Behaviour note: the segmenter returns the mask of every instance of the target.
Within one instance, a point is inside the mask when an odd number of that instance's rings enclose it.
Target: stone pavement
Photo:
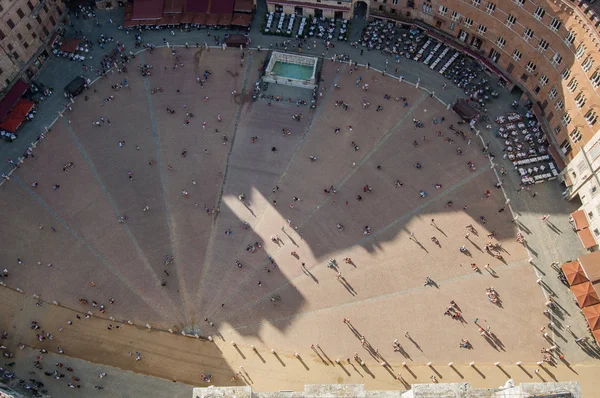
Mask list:
[[[0,143],[0,159],[19,158],[28,146],[57,119],[59,111],[63,111],[68,101],[63,95],[63,88],[76,76],[83,76],[95,81],[96,76],[93,71],[98,65],[103,56],[114,49],[117,41],[125,45],[126,51],[137,51],[134,47],[135,39],[133,32],[129,34],[116,28],[123,22],[123,9],[117,9],[106,11],[98,11],[95,19],[77,20],[71,15],[72,26],[67,27],[66,37],[73,37],[76,31],[81,33],[94,42],[102,34],[108,37],[114,37],[116,43],[109,43],[102,49],[95,44],[84,63],[93,67],[88,73],[83,70],[82,63],[61,58],[52,55],[44,65],[35,80],[55,89],[54,94],[42,103],[34,120],[25,124],[19,131],[19,138],[11,144],[4,142]],[[403,74],[408,82],[416,82],[421,77],[421,87],[436,92],[436,96],[448,103],[464,95],[459,88],[451,84],[444,90],[440,90],[443,83],[447,81],[443,76],[422,64],[402,58],[399,63],[391,62],[392,67],[400,69],[398,74]],[[194,30],[190,32],[176,32],[176,36],[171,36],[169,30],[143,31],[143,42],[163,45],[163,38],[167,38],[171,45],[180,45],[202,43],[214,44],[214,35],[222,36],[226,33],[239,33],[239,31],[217,30]],[[330,56],[334,54],[348,54],[353,61],[363,64],[369,63],[375,68],[383,70],[386,58],[379,52],[365,51],[361,57],[360,51],[344,43],[337,43],[334,50],[326,52],[321,42],[316,49],[302,49],[306,54]],[[254,23],[251,27],[250,35],[253,47],[269,48],[270,44],[284,41],[281,37],[267,36],[260,33],[260,23]],[[266,10],[265,0],[258,0],[257,21],[260,21]],[[0,165],[0,172],[8,173],[11,165],[4,161]],[[502,103],[510,104],[512,98],[504,90]],[[130,74],[141,61],[135,58],[130,65]],[[114,24],[109,24],[109,19],[113,20]],[[96,27],[96,21],[100,23],[100,27]],[[209,31],[212,35],[208,36]]]
[[[447,130],[458,119],[424,91],[361,67],[351,75],[349,66],[325,61],[319,106],[315,111],[283,103],[251,102],[250,94],[266,52],[254,52],[240,68],[238,49],[201,51],[181,49],[184,67],[172,72],[173,57],[166,48],[138,55],[134,63],[153,63],[153,75],[143,79],[136,70],[129,73],[131,89],[114,92],[109,88],[124,77],[116,74],[97,83],[88,103],[80,98],[40,146],[36,160],[26,162],[0,190],[4,203],[17,203],[0,210],[0,221],[10,233],[2,259],[12,271],[7,285],[81,311],[98,310],[78,304],[79,297],[106,303],[110,297],[117,299],[104,315],[164,329],[187,329],[214,336],[222,353],[209,351],[208,371],[220,372],[214,383],[227,384],[232,374],[252,353],[245,353],[251,343],[267,354],[272,347],[285,353],[284,363],[294,362],[293,352],[300,352],[307,368],[328,361],[331,371],[310,374],[310,382],[331,382],[342,375],[326,358],[347,357],[358,351],[370,367],[380,359],[367,353],[342,319],[346,316],[395,369],[404,361],[417,364],[415,380],[427,381],[432,371],[422,364],[455,361],[461,368],[473,360],[500,376],[484,382],[499,383],[507,376],[488,364],[539,361],[539,348],[550,345],[538,330],[549,322],[541,312],[550,293],[562,309],[553,315],[551,335],[575,369],[596,369],[597,347],[574,344],[574,336],[585,335],[585,324],[567,289],[559,282],[550,263],[572,259],[583,251],[566,218],[575,206],[560,199],[560,187],[554,180],[516,194],[518,176],[511,170],[502,182],[512,208],[500,212],[506,198],[493,186],[498,178],[481,152],[480,139],[469,131],[470,145]],[[85,339],[71,341],[67,352],[92,361],[162,376],[168,374],[105,357],[113,334],[94,352],[93,332],[88,329]],[[291,377],[305,366],[301,362],[279,375],[277,389],[304,384],[308,381]],[[503,261],[488,256],[483,249],[492,230],[505,249]],[[441,315],[451,299],[459,304],[466,323]],[[159,333],[167,348],[150,339],[145,346],[181,351],[180,341]],[[503,309],[488,302],[484,290],[492,284],[501,295]],[[272,365],[257,371],[261,388],[275,388],[267,381]],[[560,363],[544,372],[573,378],[569,368]],[[206,69],[214,71],[208,83],[199,88],[194,78]],[[500,143],[486,131],[481,132],[495,154],[501,154]],[[495,333],[493,341],[480,337],[475,319]],[[515,242],[517,226],[526,233],[529,252]],[[471,351],[457,347],[461,338],[468,338],[476,349]],[[446,102],[458,91],[449,87],[439,93]],[[326,264],[331,257],[337,260],[340,279]],[[197,384],[197,369],[179,379]],[[91,126],[101,116],[111,119],[112,125]],[[371,87],[364,92],[355,82],[359,75]],[[194,113],[189,126],[182,125],[186,109]],[[467,224],[475,225],[479,233],[465,237]],[[423,286],[424,276],[431,276],[438,286]],[[402,352],[393,351],[391,341],[401,339]],[[263,246],[256,254],[246,249],[257,241]],[[77,166],[65,173],[60,168],[70,160]],[[322,188],[336,187],[337,195],[323,195]],[[552,228],[540,220],[543,214],[551,214]],[[164,265],[164,255],[175,256],[174,265]],[[371,53],[366,58],[383,64],[384,58]],[[394,380],[379,385],[379,371],[374,385],[392,388]],[[407,71],[423,65],[404,60]],[[309,345],[318,343],[324,351],[311,353]],[[113,93],[117,100],[102,105],[102,99]],[[444,377],[458,377],[450,367],[442,372]],[[424,121],[424,129],[414,128],[413,118]],[[220,207],[214,216],[200,206]],[[127,214],[128,222],[119,225],[115,218]],[[34,315],[51,322],[51,312]],[[470,172],[465,162],[474,161],[477,170]],[[517,225],[511,223],[511,209],[519,217]],[[372,228],[371,235],[361,235],[365,224]],[[347,101],[349,112],[333,103]],[[471,262],[478,264],[482,273],[472,272]],[[187,36],[178,33],[171,39],[185,41]],[[291,118],[297,112],[304,115],[299,123]],[[275,244],[269,238],[276,233],[282,240]],[[486,189],[493,191],[489,199],[481,199]],[[407,96],[407,106],[393,98]],[[458,252],[465,244],[471,257]],[[291,137],[281,134],[282,127],[291,130]],[[239,229],[242,222],[250,223],[250,230]],[[495,162],[511,169],[498,155]],[[163,32],[152,32],[158,44]],[[173,372],[183,372],[172,359]],[[503,111],[499,101],[491,113]],[[174,116],[165,111],[167,106],[177,110]],[[372,193],[362,190],[366,183],[374,189]],[[543,274],[543,288],[534,283]],[[24,266],[17,266],[15,258],[23,258]],[[487,262],[496,273],[482,269]],[[432,124],[443,115],[445,124]],[[401,337],[408,330],[414,339]],[[372,104],[363,111],[363,100]],[[151,93],[159,85],[164,92]]]
[[[186,397],[191,393],[191,386],[208,386],[199,377],[201,373],[212,374],[211,385],[251,385],[255,391],[303,390],[305,384],[337,383],[342,384],[364,384],[368,390],[409,389],[411,384],[430,383],[430,376],[435,375],[441,383],[469,381],[476,388],[494,388],[504,384],[508,377],[517,383],[579,380],[584,397],[595,395],[598,364],[570,364],[566,362],[556,367],[540,367],[533,363],[523,363],[521,367],[511,363],[492,364],[476,362],[473,367],[462,363],[449,366],[446,362],[434,361],[431,366],[408,363],[406,367],[400,362],[390,362],[388,367],[369,362],[362,366],[353,360],[349,363],[345,358],[328,354],[322,360],[307,349],[300,350],[300,358],[294,358],[294,352],[277,349],[274,355],[269,346],[259,345],[254,349],[244,343],[233,346],[228,342],[208,342],[125,325],[119,330],[106,328],[112,322],[95,318],[76,321],[59,333],[56,327],[74,316],[70,310],[54,306],[35,307],[35,300],[1,288],[0,297],[8,310],[18,309],[13,319],[0,318],[0,328],[9,330],[9,344],[24,343],[28,348],[16,351],[14,360],[17,377],[28,379],[34,356],[39,354],[39,349],[44,348],[51,352],[43,355],[44,370],[35,372],[35,378],[44,382],[52,396],[68,397],[97,396],[140,396],[145,393],[151,396]],[[73,374],[81,378],[82,390],[67,388],[68,380],[54,380],[40,373],[46,370],[54,371],[57,361],[74,369]],[[36,319],[41,327],[52,332],[55,340],[39,343],[35,338],[35,331],[27,329],[30,319]],[[126,353],[140,351],[142,361],[137,361]],[[57,346],[64,348],[65,355],[54,354]],[[15,340],[16,329],[23,329],[20,339]],[[105,390],[99,391],[92,388],[98,384],[105,386]],[[232,375],[241,371],[242,375],[232,382]],[[108,374],[103,380],[97,377],[102,371]],[[402,381],[396,380],[397,373],[402,376]],[[70,357],[77,351],[77,358]]]
[[[412,322],[405,327],[429,343],[426,352],[407,348],[406,354],[416,361],[459,358],[508,360],[520,351],[522,360],[539,359],[537,330],[547,322],[541,312],[545,300],[534,283],[537,278],[524,249],[514,241],[516,232],[508,212],[499,212],[505,201],[474,135],[451,145],[448,127],[457,117],[419,90],[362,68],[351,74],[348,66],[326,62],[322,73],[326,81],[339,83],[340,89],[322,88],[319,107],[314,111],[284,103],[252,102],[247,94],[267,53],[254,53],[240,69],[237,49],[201,51],[194,48],[182,51],[183,69],[171,71],[172,55],[165,48],[143,56],[156,66],[151,77],[130,76],[130,88],[114,92],[109,88],[120,76],[107,77],[87,102],[79,98],[70,112],[56,125],[55,134],[42,143],[38,159],[24,164],[3,189],[7,197],[18,198],[19,206],[1,213],[3,223],[13,230],[6,259],[24,258],[24,266],[12,269],[8,284],[79,309],[78,299],[117,300],[106,315],[166,329],[192,329],[206,335],[213,331],[203,319],[208,318],[225,338],[271,341],[289,349],[314,343],[348,353],[356,350],[357,340],[351,337],[338,341],[339,333],[348,333],[338,320],[347,317],[361,320],[360,331],[385,355],[397,355],[389,344],[402,331],[394,325],[400,315],[387,309],[401,307],[404,319],[418,319],[417,314],[431,314],[425,322]],[[493,328],[501,344],[482,342],[472,354],[457,347],[459,339],[480,340],[476,326],[469,324],[477,317]],[[483,250],[490,231],[505,249],[504,261],[491,258]],[[466,323],[459,323],[441,315],[451,299],[460,304]],[[492,285],[501,293],[504,310],[492,306],[486,299],[485,288]],[[199,88],[194,76],[206,69],[214,70],[208,83]],[[498,275],[474,273],[470,264],[490,265]],[[338,280],[324,264],[333,256],[343,277]],[[421,286],[426,275],[434,278],[441,290]],[[207,215],[199,206],[220,206],[218,217]],[[476,224],[479,236],[464,237],[468,224]],[[338,192],[335,196],[323,195],[320,190],[333,184]],[[97,128],[90,123],[101,116],[112,121]],[[195,113],[189,126],[183,125],[185,110]],[[371,86],[364,92],[355,82],[359,76]],[[70,160],[77,165],[65,174],[60,167]],[[585,359],[579,347],[571,346],[568,353]],[[254,255],[247,250],[258,241],[264,246]],[[164,255],[176,256],[173,266],[164,266]],[[58,222],[61,233],[55,235],[46,228]],[[328,326],[307,334],[315,321]],[[115,93],[115,101],[100,105],[108,93]],[[574,318],[575,333],[581,333],[582,319]],[[56,264],[48,269],[35,265],[37,260]],[[130,217],[122,226],[114,220],[125,213]],[[349,112],[334,104],[342,99],[349,104]],[[529,318],[513,326],[515,313]],[[414,128],[413,119],[424,120],[424,129]],[[278,308],[269,299],[276,294],[282,298]],[[269,238],[276,233],[284,240],[275,245]],[[460,245],[468,246],[470,258],[459,252]],[[243,221],[252,227],[247,233],[238,228]],[[361,235],[365,224],[372,228],[372,235]],[[298,112],[305,114],[299,123],[291,118]],[[78,243],[64,256],[64,249],[73,241]],[[151,95],[151,89],[163,85],[164,91]],[[353,259],[353,266],[341,262],[346,255]],[[486,189],[493,191],[489,199],[481,199]],[[468,160],[477,165],[472,173],[466,165]],[[281,135],[282,127],[291,130],[292,136]],[[244,204],[237,198],[240,192],[248,196]],[[337,222],[346,226],[342,234],[336,229]],[[407,96],[407,107],[395,97]],[[443,340],[433,331],[446,330]],[[39,188],[30,188],[30,181],[39,181]],[[419,196],[419,189],[428,192],[426,199]],[[166,111],[167,106],[177,110],[174,116]],[[363,100],[371,103],[370,108],[362,109]],[[222,134],[231,139],[222,146]],[[363,192],[368,183],[374,192]],[[433,234],[441,245],[430,242]],[[460,144],[463,155],[454,153]],[[438,128],[447,135],[437,137]],[[209,101],[197,101],[205,94]],[[241,271],[234,262],[244,263]]]
[[[41,353],[38,349],[28,347],[19,351],[15,366],[10,368],[18,376],[26,379],[33,378],[44,383],[44,389],[48,390],[49,394],[54,397],[117,397],[121,398],[140,397],[156,397],[189,398],[194,385],[186,384],[179,382],[174,382],[165,378],[154,377],[114,367],[101,365],[83,360],[53,353],[44,354],[41,363],[45,369],[34,371],[34,374],[30,374],[32,364]],[[44,375],[44,371],[53,372],[55,369],[66,375],[64,379],[57,380],[53,377]],[[82,389],[73,389],[68,387],[68,383],[80,384]],[[70,380],[74,375],[82,380],[78,382]],[[73,368],[73,372],[65,371],[66,366]],[[55,363],[63,363],[63,368],[57,367]],[[100,378],[100,373],[106,373],[106,377]],[[100,386],[104,389],[96,389],[95,386]]]

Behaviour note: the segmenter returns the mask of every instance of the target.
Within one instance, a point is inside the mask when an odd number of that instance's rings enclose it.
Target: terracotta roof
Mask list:
[[[163,9],[163,0],[135,0],[133,8],[132,20],[160,19],[162,15]]]
[[[234,7],[234,11],[239,12],[252,12],[253,10],[253,1],[251,0],[235,0]]]
[[[77,51],[77,47],[80,42],[79,40],[72,38],[64,38],[62,41],[61,48],[60,46],[60,51],[71,53],[75,53]]]
[[[209,0],[187,0],[186,5],[186,12],[204,13],[208,12],[209,4]]]
[[[237,26],[241,26],[246,27],[250,25],[252,20],[252,14],[239,13],[235,13],[232,20],[231,24]]]
[[[204,25],[206,21],[207,15],[208,14],[202,13],[201,14],[197,14],[195,15],[193,20],[193,24],[200,25]]]
[[[576,285],[582,283],[589,281],[585,274],[584,270],[579,261],[573,261],[575,262],[570,262],[562,265],[561,267],[570,286]]]
[[[593,331],[592,331],[594,338],[595,338],[597,343],[600,344],[600,330],[595,330]]]
[[[577,232],[584,247],[587,249],[591,248],[597,245],[597,244],[594,237],[593,238],[592,232],[588,229],[590,228],[586,228],[582,230],[580,230]]]
[[[231,25],[232,19],[232,14],[222,14],[219,16],[218,25],[224,26],[228,26]]]
[[[164,0],[164,4],[163,13],[181,13],[183,12],[184,4],[185,0]]]
[[[25,93],[30,86],[20,78],[11,88],[8,92],[0,101],[0,121],[4,120],[13,107],[16,105],[19,100]]]
[[[600,299],[597,293],[594,288],[590,282],[587,282],[570,287],[577,301],[579,306],[582,308],[586,307],[600,303]]]
[[[579,210],[571,214],[572,219],[573,218],[575,222],[575,226],[576,230],[580,230],[589,227],[589,223],[586,216],[584,211],[583,210]]]
[[[600,251],[596,251],[580,257],[578,259],[587,277],[592,283],[600,281]]]
[[[215,26],[218,25],[219,15],[217,14],[208,14],[206,18],[205,25],[211,26]]]
[[[464,100],[460,99],[454,103],[451,109],[461,117],[466,120],[471,120],[477,117],[479,113],[470,103]]]
[[[318,3],[301,2],[293,0],[267,0],[267,4],[285,5],[298,6],[296,7],[316,8],[329,10],[333,10],[346,11],[350,10],[351,3],[349,1],[346,6],[340,5],[334,5]]]
[[[229,14],[233,13],[234,5],[234,0],[212,0],[210,4],[210,13],[223,14]]]
[[[583,308],[583,312],[588,322],[588,324],[591,330],[600,330],[600,303],[595,305]]]
[[[192,23],[195,16],[195,14],[193,13],[187,13],[183,14],[180,20],[181,23],[184,24],[190,24]]]

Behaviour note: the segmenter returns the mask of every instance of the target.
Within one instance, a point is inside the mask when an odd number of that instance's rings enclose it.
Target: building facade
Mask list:
[[[581,201],[581,206],[578,210],[579,216],[572,216],[571,222],[579,234],[585,249],[596,250],[600,240],[600,132],[597,132],[580,150],[563,171],[561,177],[567,188],[564,193],[565,198],[569,200],[577,198]]]
[[[544,397],[579,398],[583,396],[578,382],[567,382],[523,383],[517,386],[512,379],[506,382],[504,386],[496,388],[473,388],[469,382],[455,383],[412,384],[408,390],[366,390],[364,385],[354,384],[309,384],[304,386],[304,391],[299,392],[288,390],[273,392],[254,392],[250,386],[238,387],[216,387],[194,388],[192,398],[227,398],[231,397],[242,398],[326,398],[334,397],[341,398],[422,398],[443,397],[466,398],[476,397],[483,398],[511,398]]]
[[[503,2],[480,0],[401,0],[397,1],[371,0],[371,14],[386,17],[395,15],[402,18],[420,21],[446,34],[492,63],[510,79],[511,86],[523,91],[537,105],[534,109],[540,118],[547,122],[548,135],[552,138],[567,163],[576,156],[582,146],[592,139],[599,127],[600,107],[600,98],[598,90],[600,86],[600,39],[599,18],[588,5],[567,0],[550,1],[542,0],[511,0]]]
[[[5,91],[17,77],[31,78],[36,74],[50,54],[49,45],[57,30],[67,17],[67,12],[63,0],[0,0],[0,91]]]
[[[368,0],[337,1],[316,0],[268,0],[269,10],[333,17],[337,7],[343,7],[342,15],[349,18],[356,16],[363,7],[367,8],[367,16],[424,24],[426,28],[439,32],[469,49],[493,65],[506,76],[510,87],[522,92],[532,100],[536,113],[545,123],[547,132],[567,164],[595,134],[599,128],[600,106],[600,11],[597,15],[591,4],[566,0],[510,0],[501,2],[497,0]]]
[[[267,0],[267,7],[270,12],[282,12],[288,14],[295,14],[299,15],[320,17],[342,19],[349,19],[353,17],[354,13],[354,7],[357,2],[356,0]],[[366,14],[368,7],[366,2],[360,1],[364,4],[363,8]]]

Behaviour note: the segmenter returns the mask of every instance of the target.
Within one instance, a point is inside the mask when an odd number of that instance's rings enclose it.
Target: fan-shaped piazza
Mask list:
[[[107,316],[164,329],[187,330],[253,344],[260,342],[292,351],[315,342],[341,353],[356,351],[356,338],[342,321],[345,317],[387,355],[394,355],[390,342],[408,330],[428,349],[410,354],[415,361],[432,355],[443,360],[466,357],[456,343],[462,338],[477,339],[477,328],[465,328],[462,322],[442,315],[451,300],[456,301],[466,322],[483,317],[490,326],[511,324],[500,341],[482,345],[475,356],[493,355],[497,361],[518,351],[521,358],[536,358],[536,347],[522,339],[532,324],[544,323],[541,311],[532,311],[544,300],[532,283],[513,283],[536,280],[523,247],[516,243],[510,212],[501,210],[505,201],[478,137],[457,123],[457,116],[426,92],[373,71],[324,61],[317,109],[282,100],[251,99],[266,52],[253,53],[241,64],[239,50],[180,49],[177,62],[168,48],[138,55],[137,61],[154,65],[150,76],[129,72],[129,88],[111,89],[125,77],[116,73],[94,84],[55,125],[41,145],[35,160],[25,163],[1,189],[0,221],[4,227],[2,258],[10,272],[8,285],[79,310],[93,309],[78,300],[105,304]],[[502,243],[502,259],[489,255],[486,243]],[[492,305],[484,290],[492,284],[502,300]],[[466,138],[454,134],[449,125],[465,130]],[[211,71],[203,85],[196,79]],[[307,97],[298,89],[280,89]],[[423,286],[428,275],[434,283]]]

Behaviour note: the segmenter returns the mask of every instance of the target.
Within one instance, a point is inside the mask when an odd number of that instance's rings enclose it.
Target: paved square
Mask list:
[[[25,163],[1,189],[0,221],[6,230],[0,260],[9,271],[8,286],[82,312],[93,311],[95,316],[151,325],[155,329],[195,332],[266,349],[275,347],[285,353],[304,352],[305,358],[350,358],[356,352],[369,362],[425,364],[430,361],[538,362],[541,348],[554,344],[544,340],[539,328],[549,323],[543,312],[545,299],[525,248],[515,241],[517,229],[479,137],[469,131],[464,138],[454,134],[449,125],[468,131],[451,111],[428,93],[375,71],[325,61],[316,110],[287,101],[252,100],[252,91],[267,52],[254,52],[240,65],[240,50],[202,50],[178,49],[178,62],[168,48],[138,55],[137,62],[153,64],[152,75],[144,79],[134,67],[127,77],[130,88],[110,89],[126,76],[111,75],[80,96],[39,147],[35,160]],[[497,304],[491,302],[485,292],[491,286],[500,296]],[[460,318],[443,314],[455,300]],[[501,259],[486,249],[489,244],[501,245]],[[361,335],[378,353],[362,348]],[[99,313],[91,301],[105,305],[107,313]],[[460,348],[461,339],[470,340],[473,349]],[[209,79],[201,85],[196,80],[209,70]],[[319,344],[322,353],[310,351],[311,344]],[[342,321],[349,317],[356,333]],[[393,340],[398,339],[401,348],[394,351]],[[483,337],[479,327],[492,331]],[[75,166],[62,171],[69,161]]]

